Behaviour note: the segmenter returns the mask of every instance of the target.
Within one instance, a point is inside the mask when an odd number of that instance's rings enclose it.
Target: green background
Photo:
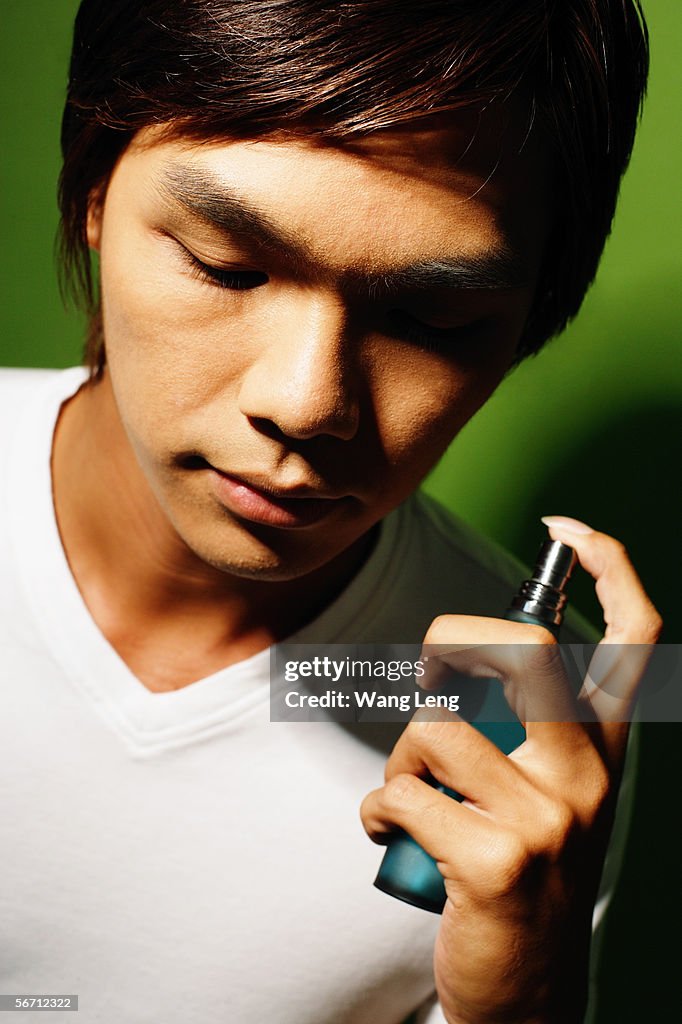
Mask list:
[[[597,280],[576,323],[540,355],[508,377],[491,403],[467,426],[426,485],[432,493],[529,562],[543,534],[537,517],[547,513],[571,514],[623,539],[666,623],[665,640],[680,642],[679,404],[681,385],[677,340],[682,311],[680,272],[680,67],[682,6],[669,0],[649,0],[644,4],[652,40],[652,70],[648,100],[632,162],[623,186],[618,216]],[[53,243],[57,221],[55,185],[59,167],[58,128],[66,77],[71,27],[78,0],[2,0],[2,41],[0,45],[0,90],[3,110],[0,170],[1,262],[0,363],[7,365],[64,366],[79,361],[83,324],[78,314],[64,312],[56,283]],[[682,1007],[678,989],[682,849],[678,789],[682,780],[681,727],[656,723],[642,728],[642,756],[631,836],[618,894],[610,916],[602,965],[598,1023],[662,1020]],[[598,608],[587,579],[572,587],[573,602],[598,624]]]

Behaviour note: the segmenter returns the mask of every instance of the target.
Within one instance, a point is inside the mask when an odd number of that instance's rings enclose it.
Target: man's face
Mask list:
[[[101,212],[90,215],[89,240],[100,252],[107,371],[103,387],[111,387],[125,433],[154,496],[181,538],[203,561],[237,575],[274,579],[297,578],[333,560],[414,490],[464,424],[491,394],[512,360],[533,296],[547,224],[542,161],[535,148],[523,145],[522,117],[488,113],[481,119],[467,112],[448,125],[381,133],[338,146],[305,135],[201,144],[182,139],[163,142],[151,129],[138,135],[114,169]]]

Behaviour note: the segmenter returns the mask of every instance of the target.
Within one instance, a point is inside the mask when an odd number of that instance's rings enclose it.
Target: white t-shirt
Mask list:
[[[81,1024],[398,1024],[419,1005],[428,1024],[444,1019],[433,1002],[432,949],[440,918],[392,900],[371,885],[383,853],[364,836],[357,811],[364,794],[381,784],[386,751],[374,745],[376,737],[331,723],[269,722],[269,654],[268,650],[174,692],[152,693],[136,679],[92,621],[69,570],[55,523],[49,466],[53,431],[60,405],[85,379],[82,368],[65,371],[1,371],[0,376],[0,810],[3,838],[0,877],[0,992],[78,995]],[[443,611],[499,615],[524,573],[520,564],[423,496],[415,496],[386,518],[370,559],[342,595],[295,639],[334,642],[419,642],[432,619]]]

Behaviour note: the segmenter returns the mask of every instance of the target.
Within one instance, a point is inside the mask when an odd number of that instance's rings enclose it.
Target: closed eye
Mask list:
[[[181,244],[180,251],[193,276],[207,283],[227,290],[238,291],[251,290],[267,283],[269,278],[265,272],[252,270],[239,270],[222,268],[207,264],[200,260]]]
[[[406,341],[428,350],[437,350],[445,352],[456,345],[478,336],[481,327],[487,325],[484,319],[442,328],[425,323],[406,311],[393,309],[388,312],[387,334]],[[253,290],[269,282],[269,276],[266,272],[249,269],[244,270],[223,268],[202,261],[178,241],[179,251],[192,276],[210,285],[229,291],[242,291]]]
[[[430,350],[446,350],[464,341],[468,341],[477,336],[486,321],[482,319],[442,328],[425,323],[416,318],[406,311],[398,310],[391,310],[388,314],[388,330],[394,336]]]

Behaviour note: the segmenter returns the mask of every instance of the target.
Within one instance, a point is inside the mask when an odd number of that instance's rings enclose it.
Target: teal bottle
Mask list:
[[[504,615],[506,619],[543,626],[558,638],[566,603],[564,588],[576,562],[576,555],[572,548],[558,541],[547,540],[540,550],[531,578],[523,582]],[[407,833],[400,831],[393,836],[388,845],[374,884],[380,890],[398,899],[425,910],[441,914],[447,900],[443,879],[434,860]],[[519,720],[501,721],[485,721],[486,704],[479,712],[480,721],[475,720],[471,723],[507,755],[525,740],[525,731]],[[460,794],[434,781],[434,788],[457,800],[463,799]]]

